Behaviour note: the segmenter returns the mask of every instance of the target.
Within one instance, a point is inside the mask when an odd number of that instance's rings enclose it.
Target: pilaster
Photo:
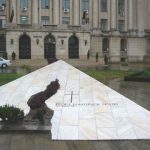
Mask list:
[[[112,30],[116,30],[117,28],[117,0],[111,0],[111,28]]]

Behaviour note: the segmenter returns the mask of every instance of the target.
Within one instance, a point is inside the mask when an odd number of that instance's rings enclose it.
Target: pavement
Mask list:
[[[103,66],[104,64],[102,59],[101,59],[97,62],[96,63],[95,59],[91,58],[93,59],[86,60],[88,59],[61,59],[72,65],[76,67],[94,67]],[[13,60],[12,62],[12,66],[15,67],[26,65],[29,66],[36,68],[40,68],[45,66],[48,65],[48,61],[45,59],[35,59],[29,60],[31,59],[27,60],[29,59],[24,59],[20,60]]]
[[[126,141],[51,141],[49,140],[49,136],[45,134],[1,134],[0,137],[0,150],[150,150],[150,141]]]

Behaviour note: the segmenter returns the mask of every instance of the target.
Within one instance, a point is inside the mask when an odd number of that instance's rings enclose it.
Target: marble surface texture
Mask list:
[[[54,115],[51,121],[52,123],[52,139],[55,140],[105,140],[144,139],[150,139],[150,112],[132,101],[101,83],[82,72],[70,65],[61,60],[54,63],[29,74],[14,81],[0,87],[0,105],[6,105],[4,104],[14,105],[24,110],[25,114],[29,113],[29,108],[27,102],[30,96],[45,89],[48,84],[53,81],[57,78],[60,84],[60,88],[58,92],[48,100],[47,99],[46,103],[49,107],[54,110]]]

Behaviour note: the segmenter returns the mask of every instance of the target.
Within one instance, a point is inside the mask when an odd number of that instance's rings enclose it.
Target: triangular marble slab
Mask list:
[[[27,102],[30,96],[40,91],[44,90],[49,83],[57,78],[58,78],[60,84],[60,88],[58,92],[48,100],[46,102],[49,107],[54,110],[54,115],[51,121],[52,123],[52,139],[55,140],[104,140],[145,139],[150,139],[150,112],[132,101],[101,83],[82,72],[70,65],[65,62],[60,60],[54,63],[36,71],[25,76],[12,82],[0,87],[0,105],[8,104],[17,106],[25,111],[26,115],[29,111],[29,107],[27,106]]]

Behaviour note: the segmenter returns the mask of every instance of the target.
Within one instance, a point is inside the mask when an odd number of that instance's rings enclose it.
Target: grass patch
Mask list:
[[[11,73],[7,74],[9,73],[4,74],[6,73],[2,73],[1,75],[0,73],[0,86],[10,82],[17,79],[18,78],[22,77],[22,76],[26,74],[21,74]]]
[[[132,73],[134,73],[130,71],[126,71],[112,70],[96,70],[88,69],[84,70],[84,68],[82,71],[94,78],[98,80],[99,81],[108,81],[118,78],[123,78],[123,77]]]

